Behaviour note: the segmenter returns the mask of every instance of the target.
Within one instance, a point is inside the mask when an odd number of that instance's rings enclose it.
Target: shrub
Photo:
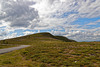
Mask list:
[[[47,63],[48,59],[46,58],[41,58],[40,60],[42,61],[40,62]]]
[[[42,63],[42,65],[41,63],[39,67],[47,67],[46,64]]]
[[[31,58],[39,57],[39,54],[34,54],[36,55],[32,55]]]
[[[11,61],[7,60],[8,61],[4,61],[3,64],[11,64]]]
[[[65,66],[69,66],[73,64],[71,63],[70,62],[66,60],[67,61],[63,61],[63,65]]]
[[[28,51],[24,51],[23,54],[26,55],[28,54]]]

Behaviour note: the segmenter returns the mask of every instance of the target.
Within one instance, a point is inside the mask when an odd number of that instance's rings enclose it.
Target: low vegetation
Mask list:
[[[28,44],[32,45],[30,47],[19,50],[18,50],[8,53],[0,55],[0,63],[1,67],[3,66],[6,67],[100,67],[100,42],[74,42],[76,41],[66,42],[62,40],[64,39],[60,40],[59,38],[55,38],[53,35],[46,33],[39,34],[41,33],[38,34],[30,35],[22,37],[11,39],[5,40],[9,43],[7,44],[23,44],[30,45]]]
[[[10,45],[6,44],[0,44],[0,49],[13,47],[20,46],[18,45],[14,45],[8,44]]]

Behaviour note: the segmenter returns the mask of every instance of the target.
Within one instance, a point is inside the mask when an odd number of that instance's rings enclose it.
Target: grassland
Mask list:
[[[46,33],[47,34],[38,34],[30,35],[22,37],[12,39],[4,40],[9,44],[27,44],[32,46],[29,47],[24,49],[18,50],[8,53],[0,55],[0,66],[3,67],[1,66],[8,67],[100,67],[100,42],[66,42],[62,40],[55,38],[51,35]]]
[[[14,45],[8,44],[10,45],[6,44],[0,44],[0,49],[6,48],[15,47],[19,45]]]

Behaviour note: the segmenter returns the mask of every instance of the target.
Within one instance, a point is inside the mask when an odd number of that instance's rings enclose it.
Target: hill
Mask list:
[[[29,35],[21,37],[20,37],[4,40],[1,41],[2,44],[2,42],[9,45],[10,44],[16,44],[23,45],[27,44],[31,46],[30,47],[19,50],[18,50],[4,54],[0,55],[0,67],[100,67],[100,42],[71,42],[74,41],[67,38],[60,36],[54,36],[49,33],[39,33],[35,34]]]
[[[76,41],[68,39],[68,38],[61,36],[53,36],[52,34],[45,32],[43,33],[38,33],[25,36],[15,38],[3,40],[0,41],[1,44],[24,44],[22,43],[27,44],[29,44],[29,42],[36,41],[42,41],[55,40],[53,41],[58,40],[68,42],[76,42]]]
[[[67,42],[75,42],[77,41],[73,40],[67,38],[63,36],[55,36],[55,39],[61,40]]]

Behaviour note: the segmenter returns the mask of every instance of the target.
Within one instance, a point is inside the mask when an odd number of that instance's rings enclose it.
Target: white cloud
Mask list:
[[[99,41],[100,39],[100,32],[99,34],[100,31],[98,32],[93,33],[95,32],[74,32],[72,33],[71,31],[72,34],[67,35],[67,37],[78,41]]]
[[[100,0],[82,0],[84,1],[76,0],[28,0],[30,1],[26,0],[20,0],[12,1],[14,0],[7,1],[9,0],[4,0],[2,4],[2,9],[3,13],[8,14],[4,16],[6,16],[5,18],[2,14],[1,17],[2,20],[3,18],[6,22],[6,24],[9,20],[11,22],[10,25],[10,27],[15,27],[20,28],[18,27],[30,28],[34,29],[36,27],[40,28],[42,25],[42,27],[45,26],[50,26],[49,28],[51,28],[51,24],[53,25],[57,24],[56,27],[59,26],[59,22],[57,20],[61,19],[62,20],[64,21],[60,21],[61,25],[66,23],[67,26],[67,23],[70,23],[76,20],[77,18],[82,17],[90,17],[88,18],[95,16],[93,17],[97,17],[98,14],[100,17],[100,15],[96,12],[100,12],[99,9],[100,11],[99,7],[100,9],[99,4],[100,6],[99,1]],[[69,15],[63,18],[57,18],[59,17],[65,13],[68,13],[73,12],[72,14],[67,14]],[[38,20],[36,21],[34,23],[34,20]],[[97,14],[93,14],[93,13],[97,13]],[[54,19],[56,20],[51,20]],[[46,27],[47,28],[48,30],[48,27]],[[93,6],[94,5],[96,6]],[[3,9],[4,8],[6,9]]]
[[[4,31],[0,30],[0,40],[4,39],[7,35],[7,31]]]
[[[24,35],[34,34],[35,32],[30,31],[26,31],[22,33],[24,33]]]
[[[64,35],[69,36],[70,34],[70,37],[74,35],[75,35],[74,38],[80,38],[82,36],[88,36],[88,35],[84,33],[88,31],[92,31],[90,32],[89,32],[92,38],[92,34],[94,36],[92,33],[96,34],[94,35],[98,34],[93,32],[96,31],[100,29],[100,28],[88,29],[85,28],[87,25],[85,25],[79,28],[80,25],[71,25],[71,23],[79,18],[91,18],[100,17],[100,0],[0,0],[0,27],[6,26],[6,31],[7,29],[8,33],[17,29],[21,29],[25,30],[26,29],[37,30],[41,30],[52,29],[57,31],[52,32],[52,33],[60,35]],[[99,23],[100,21],[98,20],[99,21],[89,23],[88,25],[92,25]],[[23,33],[26,34],[24,35],[29,34],[34,32],[28,31]],[[58,30],[63,30],[64,28],[65,32],[60,31]],[[85,40],[84,38],[83,40]],[[81,36],[78,36],[79,35]]]
[[[84,32],[76,30],[76,31],[67,32],[57,31],[52,31],[51,33],[55,35],[62,35],[71,39],[73,39],[77,41],[99,41],[100,39],[100,30],[95,32],[91,32],[91,31]]]
[[[23,27],[28,27],[30,24],[31,26],[30,21],[31,21],[37,18],[40,18],[38,16],[38,12],[33,8],[29,7],[34,4],[36,3],[32,1],[31,1],[17,0],[16,2],[12,0],[8,1],[9,0],[4,0],[2,3],[2,10],[1,8],[2,14],[0,14],[0,19],[5,21],[6,23],[10,22],[10,25],[7,26],[18,28]]]
[[[86,24],[89,25],[98,25],[96,24],[100,23],[100,20],[97,20],[97,21]]]
[[[86,0],[86,2],[81,2],[83,3],[78,2],[82,5],[79,6],[81,6],[78,11],[80,14],[81,16],[82,14],[82,18],[83,17],[91,18],[100,16],[100,2],[99,4],[100,0]]]
[[[4,38],[5,39],[13,38],[17,37],[17,33],[13,33]]]

